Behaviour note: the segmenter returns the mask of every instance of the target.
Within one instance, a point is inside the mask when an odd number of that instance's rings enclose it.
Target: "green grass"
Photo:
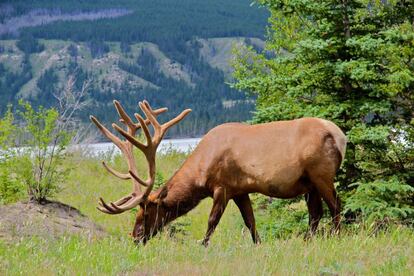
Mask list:
[[[375,234],[367,230],[346,230],[338,237],[330,237],[322,234],[309,241],[304,241],[302,235],[292,235],[283,239],[268,238],[262,229],[260,234],[265,237],[264,242],[258,246],[252,244],[249,233],[243,227],[242,219],[235,205],[231,203],[217,229],[208,248],[202,247],[199,241],[203,236],[206,229],[208,214],[211,207],[211,200],[207,199],[186,216],[179,219],[175,225],[184,231],[171,238],[166,230],[144,246],[136,247],[127,234],[132,230],[134,217],[132,212],[115,216],[104,215],[95,209],[98,197],[102,196],[108,200],[113,200],[130,191],[130,183],[120,181],[106,173],[97,159],[85,159],[75,155],[69,163],[73,168],[70,178],[56,198],[61,201],[79,208],[82,212],[109,231],[110,236],[99,239],[90,239],[74,236],[63,237],[57,240],[22,239],[12,244],[6,244],[0,241],[0,275],[32,274],[37,275],[65,274],[98,275],[118,274],[197,275],[337,275],[363,274],[371,275],[410,275],[414,268],[414,234],[412,229],[396,226]],[[165,178],[173,174],[185,158],[182,154],[174,153],[158,158],[159,169]],[[119,157],[113,161],[115,168],[126,168]],[[259,221],[263,221],[267,212],[255,210]],[[139,156],[138,161],[140,172],[146,168],[143,158]]]
[[[308,242],[299,237],[282,240],[269,241],[254,247],[247,235],[242,235],[239,227],[223,224],[216,233],[210,247],[204,249],[191,235],[184,239],[170,239],[165,233],[151,241],[146,247],[135,247],[126,236],[115,236],[98,240],[88,240],[75,237],[63,238],[57,241],[51,241],[31,239],[21,241],[11,246],[0,244],[0,274],[72,274],[99,274],[138,273],[181,275],[185,274],[234,275],[293,275],[338,274],[346,275],[353,274],[388,275],[392,274],[409,275],[414,268],[413,253],[414,255],[413,233],[405,229],[398,229],[371,237],[363,232],[359,233],[345,234],[338,238],[328,238],[318,237]]]

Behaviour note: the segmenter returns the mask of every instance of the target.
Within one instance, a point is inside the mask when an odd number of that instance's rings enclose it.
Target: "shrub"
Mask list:
[[[258,212],[258,216],[256,216],[259,232],[264,239],[285,238],[297,234],[302,234],[306,232],[308,228],[308,213],[305,201],[295,199],[291,200],[273,199],[260,195],[254,195],[252,200]]]
[[[0,171],[0,204],[7,204],[16,202],[21,199],[25,197],[25,188],[23,184],[18,180],[10,177],[10,175],[11,171],[6,169],[2,166],[1,165],[5,165],[3,164],[0,165],[1,166]]]
[[[0,120],[0,202],[7,203],[18,200],[24,193],[25,188],[30,199],[42,203],[46,202],[48,198],[58,191],[61,184],[66,180],[70,168],[63,166],[63,162],[67,155],[67,147],[72,139],[76,139],[74,129],[79,134],[79,124],[74,118],[74,113],[85,105],[82,101],[89,85],[86,81],[79,92],[74,92],[73,88],[76,80],[71,76],[63,92],[53,95],[58,102],[58,109],[39,107],[35,110],[28,102],[20,101],[20,108],[17,112],[20,121],[16,121],[10,107],[3,119]]]
[[[14,172],[16,167],[16,158],[14,154],[15,148],[15,144],[14,144],[16,133],[16,128],[14,124],[14,117],[11,111],[11,107],[9,106],[8,110],[3,118],[0,118],[0,204],[5,204],[14,202],[25,196],[24,195],[25,188],[16,176]]]
[[[70,142],[71,136],[67,131],[59,126],[59,113],[55,108],[47,109],[40,107],[36,112],[29,103],[21,101],[20,104],[23,110],[19,111],[25,131],[23,132],[25,144],[27,148],[19,157],[20,160],[17,172],[21,180],[27,187],[30,199],[40,202],[45,202],[47,197],[49,197],[59,190],[59,184],[67,178],[68,169],[61,166],[66,154],[65,150]]]
[[[409,185],[403,185],[401,181],[395,176],[387,180],[378,180],[360,185],[357,184],[357,188],[353,194],[347,199],[344,211],[345,213],[352,212],[360,214],[362,219],[369,224],[376,221],[402,221],[414,218],[414,212],[411,201],[414,196],[414,188]]]

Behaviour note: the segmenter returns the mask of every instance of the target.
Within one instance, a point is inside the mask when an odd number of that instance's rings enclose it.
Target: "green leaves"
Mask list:
[[[3,151],[7,151],[10,146],[13,146],[12,142],[15,135],[15,132],[16,128],[14,124],[14,118],[13,114],[11,110],[11,106],[9,106],[8,109],[3,118],[0,118],[0,150]]]
[[[3,118],[0,118],[0,204],[4,204],[14,202],[20,199],[24,196],[24,184],[16,177],[15,170],[16,172],[17,159],[15,156],[15,143],[17,138],[15,121],[10,105],[7,111]]]
[[[27,140],[28,146],[36,146],[45,151],[47,147],[51,144],[53,140],[57,121],[59,114],[54,108],[46,109],[42,107],[39,107],[38,111],[35,111],[31,105],[27,102],[21,101],[19,103],[23,110],[18,112],[20,116],[21,116],[25,123],[25,127],[31,137]],[[61,134],[55,133],[59,136]]]
[[[19,112],[25,126],[25,133],[28,149],[22,157],[18,172],[22,180],[28,188],[30,198],[40,202],[45,200],[59,190],[59,184],[67,177],[68,169],[60,167],[65,156],[65,151],[70,141],[71,135],[61,125],[59,112],[53,108],[46,109],[40,106],[36,112],[29,103],[21,101],[20,106],[24,109]]]
[[[365,124],[360,125],[356,126],[349,131],[347,136],[350,141],[355,144],[368,144],[366,143],[373,144],[379,146],[388,144],[388,137],[390,132],[389,127],[385,126],[376,126],[370,127]]]
[[[21,109],[17,111],[19,121],[14,118],[11,108],[0,121],[0,148],[1,152],[0,165],[0,202],[5,203],[9,203],[17,200],[23,198],[26,190],[30,199],[40,202],[44,201],[58,191],[61,183],[66,179],[69,169],[62,166],[62,163],[66,155],[66,149],[72,136],[67,131],[61,121],[63,116],[55,109],[46,109],[40,106],[37,111],[27,102],[20,101],[20,105]]]
[[[347,210],[355,215],[380,217],[375,211],[378,207],[380,216],[403,217],[414,209],[414,202],[407,202],[400,206],[403,197],[383,197],[388,193],[393,194],[412,193],[407,189],[414,186],[414,127],[413,123],[414,97],[414,27],[412,23],[412,4],[402,1],[367,1],[357,0],[339,1],[325,0],[321,1],[303,0],[288,1],[280,0],[261,1],[271,12],[266,49],[272,53],[256,53],[250,48],[248,63],[238,56],[235,68],[235,87],[256,93],[259,97],[253,123],[291,119],[307,116],[322,117],[333,121],[345,131],[349,140],[346,158],[338,177],[339,189],[353,193],[353,202]]]
[[[403,220],[414,217],[414,210],[411,205],[411,199],[414,195],[414,189],[412,186],[401,183],[405,182],[395,176],[385,180],[377,180],[372,182],[362,183],[358,183],[355,191],[347,200],[344,208],[344,212],[360,213],[363,219],[370,223],[379,220],[389,219],[392,220]]]

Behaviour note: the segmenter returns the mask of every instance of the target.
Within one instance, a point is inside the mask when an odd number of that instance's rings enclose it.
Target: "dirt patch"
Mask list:
[[[7,240],[12,240],[25,237],[57,238],[66,235],[80,235],[88,238],[101,237],[107,235],[101,226],[97,225],[75,208],[58,202],[49,202],[44,204],[40,204],[32,202],[20,202],[15,204],[0,206],[0,239]]]

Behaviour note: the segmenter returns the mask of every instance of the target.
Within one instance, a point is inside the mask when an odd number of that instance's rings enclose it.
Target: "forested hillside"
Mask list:
[[[143,1],[122,0],[118,1],[101,0],[97,1],[5,1],[0,6],[0,112],[4,112],[8,104],[16,105],[20,98],[29,100],[35,105],[53,106],[57,104],[56,94],[62,90],[69,76],[76,76],[76,89],[80,89],[84,81],[90,80],[91,84],[85,99],[87,104],[79,115],[83,122],[87,122],[88,115],[94,113],[106,123],[116,120],[111,100],[118,99],[131,111],[135,111],[138,100],[147,99],[155,106],[169,106],[171,116],[188,107],[193,109],[193,114],[169,134],[173,136],[196,136],[204,133],[213,126],[226,121],[242,121],[250,118],[255,99],[248,98],[242,93],[232,89],[225,82],[230,80],[230,69],[231,49],[234,45],[249,44],[257,48],[263,47],[263,32],[268,13],[245,0],[231,1],[173,1],[169,0]]]

